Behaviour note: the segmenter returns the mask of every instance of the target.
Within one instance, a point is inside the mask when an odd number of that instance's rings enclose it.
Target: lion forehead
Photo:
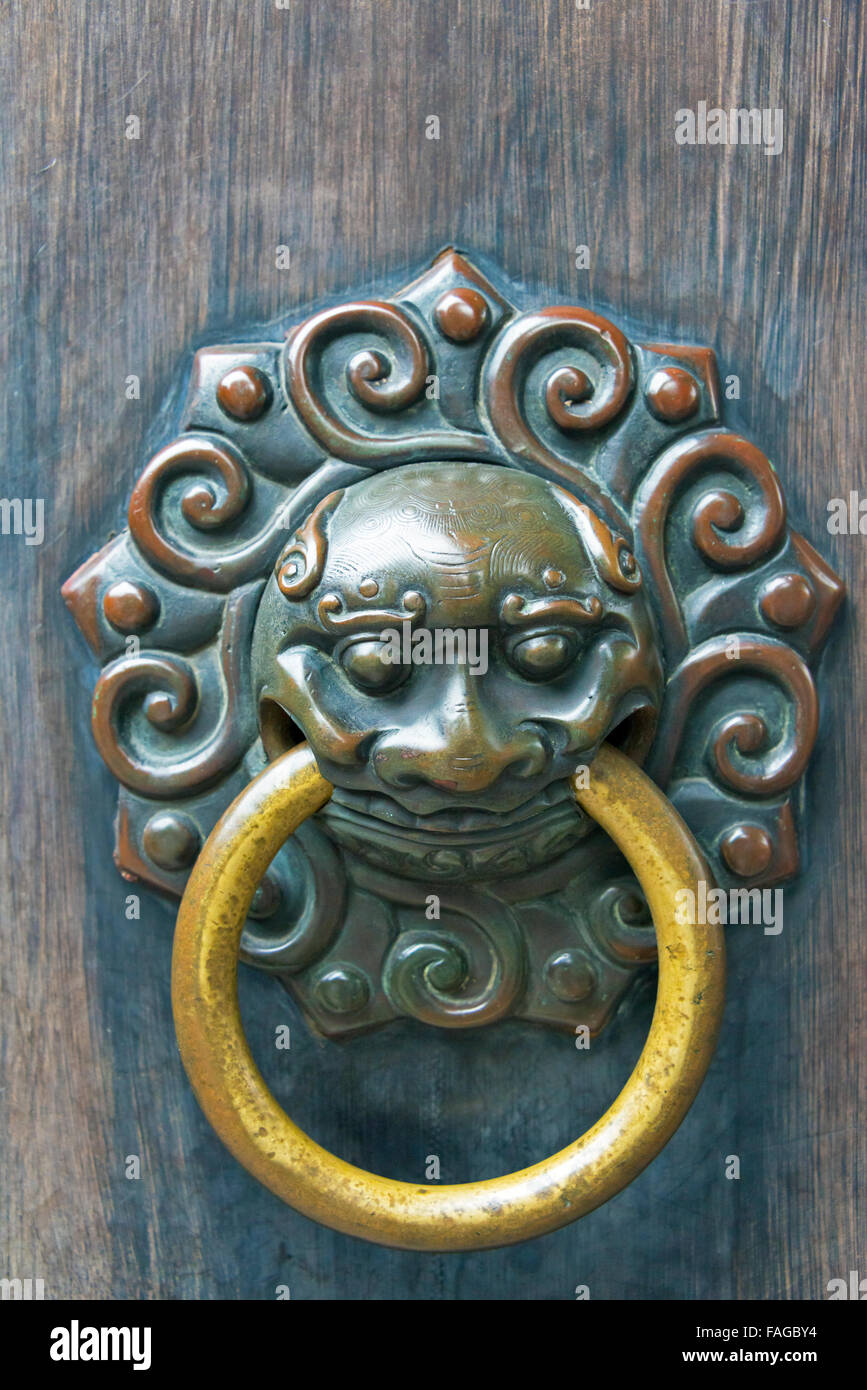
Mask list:
[[[544,479],[499,466],[446,464],[408,466],[380,474],[347,490],[329,528],[327,575],[329,582],[349,583],[372,568],[387,571],[390,565],[409,566],[445,584],[466,574],[494,585],[517,575],[538,576],[558,558],[569,559],[584,575],[587,557],[573,520]]]

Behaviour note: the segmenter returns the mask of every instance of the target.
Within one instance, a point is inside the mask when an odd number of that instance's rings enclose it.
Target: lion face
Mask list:
[[[370,819],[436,835],[459,829],[469,837],[543,815],[567,798],[566,778],[618,728],[638,752],[651,734],[661,690],[661,670],[637,564],[626,546],[596,516],[558,487],[534,476],[495,465],[417,464],[381,473],[325,499],[283,553],[263,597],[253,642],[253,668],[263,739],[271,756],[295,741],[292,723],[308,739],[324,776],[334,783],[337,815],[360,826]]]

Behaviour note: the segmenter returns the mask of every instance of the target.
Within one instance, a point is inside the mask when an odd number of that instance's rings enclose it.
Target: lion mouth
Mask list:
[[[455,806],[415,814],[388,794],[336,788],[323,813],[326,819],[337,818],[371,828],[387,826],[429,835],[437,841],[446,836],[458,836],[464,839],[477,836],[485,839],[511,831],[514,827],[534,828],[569,807],[574,815],[578,814],[568,783],[564,778],[549,785],[514,809],[502,811]]]
[[[403,877],[452,881],[470,878],[481,881],[495,877],[510,876],[556,860],[586,835],[592,824],[576,804],[566,779],[559,779],[515,808],[500,812],[464,806],[441,807],[423,814],[412,813],[387,794],[337,789],[320,813],[326,830],[334,840],[369,863]]]

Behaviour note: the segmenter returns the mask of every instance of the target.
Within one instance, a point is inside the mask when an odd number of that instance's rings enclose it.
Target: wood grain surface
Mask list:
[[[353,0],[349,3],[177,0],[33,0],[2,7],[3,497],[45,498],[45,542],[2,534],[2,1088],[0,1277],[44,1278],[47,1297],[273,1299],[282,1284],[298,1299],[572,1299],[579,1284],[594,1298],[825,1298],[828,1280],[866,1267],[867,1049],[864,853],[865,537],[827,535],[827,500],[866,488],[864,22],[858,3],[595,0],[583,11],[570,0]],[[194,346],[255,335],[263,325],[360,290],[391,289],[449,243],[494,263],[546,301],[584,303],[648,340],[710,343],[742,387],[726,418],[765,448],[781,471],[794,519],[850,584],[850,600],[823,665],[823,737],[810,780],[808,858],[801,880],[786,891],[783,934],[732,929],[730,991],[722,1044],[697,1105],[667,1150],[628,1191],[574,1227],[509,1251],[435,1257],[381,1250],[319,1228],[282,1206],[223,1151],[196,1107],[176,1055],[168,997],[172,910],[143,891],[140,921],[125,918],[126,886],[111,863],[114,788],[88,732],[92,666],[58,595],[61,581],[122,523],[131,485],[151,450],[168,437]],[[254,1051],[293,1117],[345,1157],[399,1177],[423,1179],[427,1155],[438,1154],[445,1182],[506,1172],[568,1141],[600,1113],[627,1076],[650,1020],[650,983],[586,1056],[564,1039],[516,1025],[453,1038],[407,1023],[346,1047],[314,1041],[275,982],[245,971],[241,999]],[[674,112],[701,102],[783,109],[784,150],[677,145]],[[274,1052],[274,1027],[292,1025],[292,1050]],[[741,1179],[725,1180],[726,1155],[741,1157]],[[141,1178],[125,1177],[127,1155],[141,1157]],[[140,377],[140,400],[125,399],[127,376]],[[429,115],[440,117],[440,140],[424,137]],[[589,246],[589,269],[575,268],[576,246]],[[289,269],[276,268],[277,246],[290,247]]]

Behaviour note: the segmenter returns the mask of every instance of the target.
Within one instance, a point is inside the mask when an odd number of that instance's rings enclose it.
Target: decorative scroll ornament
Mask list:
[[[129,499],[128,528],[78,569],[63,593],[101,668],[93,700],[93,735],[120,788],[115,857],[121,872],[177,897],[216,819],[269,758],[306,735],[336,789],[329,803],[280,851],[254,899],[241,954],[287,983],[318,1030],[337,1037],[405,1016],[448,1028],[485,1024],[510,1016],[598,1032],[655,946],[645,906],[620,857],[574,805],[556,759],[590,761],[602,738],[617,739],[659,782],[698,838],[720,884],[751,887],[775,884],[798,871],[803,779],[819,727],[814,667],[844,590],[838,578],[789,523],[778,472],[758,447],[722,425],[715,360],[709,349],[637,343],[600,315],[575,305],[516,304],[463,256],[450,249],[395,295],[338,305],[292,322],[284,340],[200,349],[177,435],[146,463]],[[436,627],[470,639],[486,601],[491,665],[458,687],[412,663]],[[396,630],[397,661],[383,659],[382,630]]]

